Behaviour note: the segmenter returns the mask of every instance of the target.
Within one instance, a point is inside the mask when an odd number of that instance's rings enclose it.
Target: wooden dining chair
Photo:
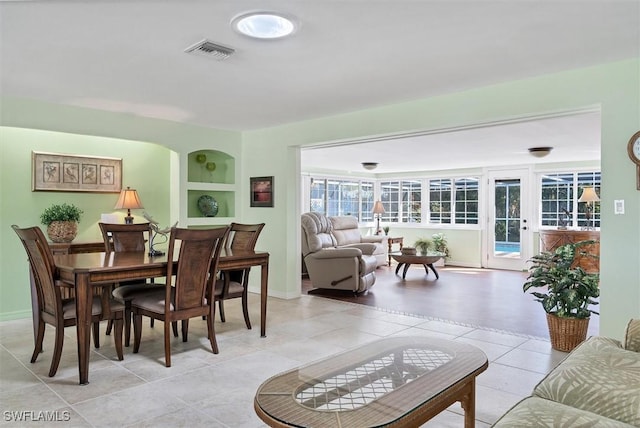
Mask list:
[[[236,270],[222,271],[220,277],[216,282],[214,292],[214,300],[218,302],[221,321],[225,323],[224,300],[238,298],[242,298],[242,307],[245,323],[248,329],[252,329],[248,311],[248,280],[250,268],[240,270]],[[265,223],[255,224],[247,224],[231,223],[230,228],[230,233],[227,239],[226,246],[232,250],[254,250],[256,243]]]
[[[151,229],[149,223],[131,224],[115,224],[98,222],[101,231],[106,252],[145,252],[145,244],[150,238]],[[114,288],[112,294],[114,299],[124,304],[124,333],[125,337],[124,342],[126,347],[130,346],[131,323],[132,319],[131,302],[133,298],[141,294],[159,290],[164,290],[164,284],[157,284],[143,280],[127,281],[114,284]],[[112,324],[108,324],[106,334],[110,334]],[[177,326],[174,334],[177,335]]]
[[[168,263],[165,287],[163,291],[136,296],[131,303],[134,319],[134,353],[138,353],[140,347],[142,332],[142,317],[146,316],[164,322],[165,367],[171,367],[170,323],[182,320],[182,341],[187,342],[188,324],[189,318],[207,316],[208,337],[214,354],[218,353],[214,327],[215,305],[208,303],[206,296],[211,295],[216,277],[221,250],[229,230],[229,226],[212,229],[187,229],[172,227],[166,259],[176,261],[176,263]],[[173,254],[178,251],[177,259]]]
[[[76,307],[75,298],[62,299],[61,289],[63,285],[58,277],[51,250],[44,235],[39,227],[34,227],[21,229],[16,225],[11,226],[20,239],[27,253],[37,294],[37,308],[32,308],[39,312],[37,331],[34,349],[31,359],[31,363],[35,363],[38,356],[42,351],[46,322],[55,328],[55,341],[53,355],[48,377],[53,377],[57,372],[62,352],[64,337],[64,327],[76,326]],[[115,327],[114,341],[117,355],[119,360],[123,360],[122,333],[123,327],[124,305],[111,299],[109,291],[106,287],[102,296],[93,296],[91,321],[94,329],[94,346],[99,349],[98,328],[99,322],[106,319],[114,321]]]

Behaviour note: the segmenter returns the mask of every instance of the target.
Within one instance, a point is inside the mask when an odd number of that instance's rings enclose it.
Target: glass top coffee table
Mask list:
[[[481,350],[471,345],[443,339],[423,337],[399,337],[380,340],[277,375],[264,382],[257,391],[254,402],[255,411],[264,422],[273,427],[352,427],[419,426],[456,402],[460,401],[465,412],[465,428],[473,427],[475,423],[475,378],[488,367],[487,357]]]
[[[430,268],[432,270],[437,279],[439,279],[439,275],[433,264],[445,256],[445,253],[428,253],[424,255],[416,254],[404,254],[400,252],[388,253],[398,264],[395,273],[397,275],[400,268],[404,265],[402,277],[404,280],[408,269],[411,264],[421,264],[424,266],[427,276]]]

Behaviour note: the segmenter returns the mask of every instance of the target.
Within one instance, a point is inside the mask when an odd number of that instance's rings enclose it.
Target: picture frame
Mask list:
[[[122,188],[122,158],[116,158],[79,155],[61,154],[33,151],[32,156],[32,191],[92,192],[97,193],[119,193]]]
[[[265,176],[263,177],[250,177],[250,207],[274,207],[274,176]]]

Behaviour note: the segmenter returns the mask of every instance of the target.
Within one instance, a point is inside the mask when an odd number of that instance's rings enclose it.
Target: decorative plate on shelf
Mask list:
[[[198,207],[202,214],[206,217],[215,217],[218,212],[218,203],[212,196],[208,195],[203,195],[198,198],[197,203]]]

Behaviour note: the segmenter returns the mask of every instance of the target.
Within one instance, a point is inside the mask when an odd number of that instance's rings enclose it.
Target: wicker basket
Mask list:
[[[564,318],[551,314],[546,314],[551,344],[553,349],[564,352],[569,352],[586,339],[589,321],[589,318]]]
[[[77,222],[67,221],[53,221],[47,228],[47,234],[51,241],[57,243],[68,243],[72,241],[76,237],[77,233]]]

